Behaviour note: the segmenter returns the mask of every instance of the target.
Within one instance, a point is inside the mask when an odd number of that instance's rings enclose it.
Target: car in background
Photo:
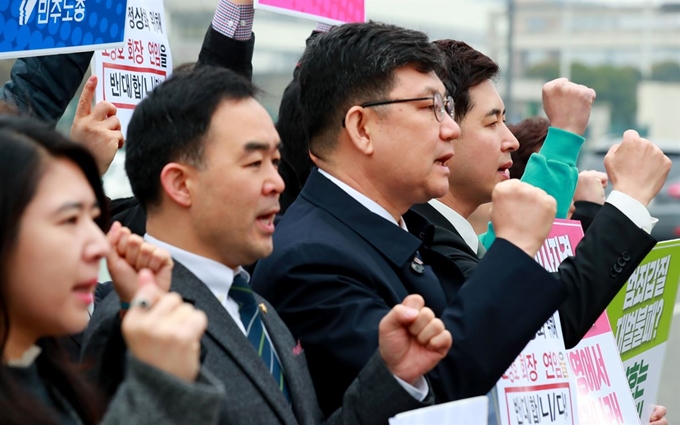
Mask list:
[[[650,204],[648,208],[652,216],[658,218],[659,222],[654,227],[652,234],[657,240],[664,240],[680,238],[680,159],[676,158],[672,170],[675,169],[674,177],[669,176],[668,180],[659,193]]]
[[[664,141],[656,143],[672,161],[672,166],[665,184],[659,193],[648,206],[651,216],[659,219],[651,234],[659,241],[680,238],[680,140],[677,141]],[[590,170],[605,171],[604,158],[612,144],[619,142],[621,140],[614,140],[604,143],[598,143],[595,147],[582,152],[578,164],[579,170]],[[612,190],[611,184],[608,185],[607,194]]]

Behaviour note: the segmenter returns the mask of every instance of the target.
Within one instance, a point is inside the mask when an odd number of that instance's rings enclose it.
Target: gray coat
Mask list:
[[[125,377],[109,406],[100,425],[194,425],[208,425],[217,423],[224,396],[224,387],[213,377],[204,371],[200,373],[195,383],[188,383],[137,360],[130,355],[127,362]]]
[[[209,324],[201,343],[205,353],[203,365],[223,383],[227,393],[219,420],[220,425],[261,424],[311,425],[320,423],[349,425],[362,424],[386,424],[389,418],[401,412],[434,404],[431,392],[422,404],[408,394],[389,371],[377,353],[371,359],[345,393],[342,407],[325,420],[319,408],[304,354],[277,313],[265,300],[256,295],[257,301],[265,304],[267,311],[262,318],[281,361],[293,404],[288,403],[253,347],[219,301],[199,279],[175,260],[171,290],[180,294],[184,299],[208,315]],[[118,380],[110,375],[118,368],[114,363],[123,356],[120,344],[110,342],[117,339],[119,299],[113,292],[96,308],[84,337],[83,346],[84,357],[99,364],[96,378],[101,382],[111,383]],[[120,351],[112,356],[113,349]]]

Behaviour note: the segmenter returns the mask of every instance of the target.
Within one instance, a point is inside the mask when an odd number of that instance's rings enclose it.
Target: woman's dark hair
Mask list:
[[[540,151],[546,138],[550,124],[547,118],[539,117],[532,117],[524,120],[519,123],[508,125],[508,128],[519,142],[519,148],[511,153],[513,165],[510,169],[510,177],[520,179],[524,173],[527,164],[532,154]]]
[[[81,169],[93,190],[102,212],[96,222],[104,232],[108,219],[105,214],[108,208],[95,160],[86,149],[70,141],[46,125],[33,119],[10,115],[0,115],[0,355],[5,351],[10,327],[7,301],[8,275],[8,263],[10,254],[17,244],[22,215],[35,195],[37,187],[50,160],[57,158],[68,159]],[[39,373],[43,379],[55,386],[85,424],[96,424],[101,418],[102,409],[93,389],[86,382],[76,365],[72,364],[55,338],[46,337],[37,342],[43,351],[36,361]],[[55,424],[54,413],[20,388],[9,376],[5,367],[0,368],[0,425]]]

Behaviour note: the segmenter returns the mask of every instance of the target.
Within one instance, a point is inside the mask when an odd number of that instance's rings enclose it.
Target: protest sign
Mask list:
[[[365,0],[255,0],[255,7],[259,9],[267,10],[292,16],[310,19],[331,24],[339,24],[351,22],[365,22]]]
[[[93,57],[93,71],[98,77],[100,82],[96,94],[96,102],[105,100],[114,104],[118,109],[117,115],[121,122],[123,135],[127,136],[127,125],[137,104],[150,92],[168,77],[172,69],[172,60],[166,30],[163,0],[128,0],[125,30],[125,43],[123,47],[96,51]]]
[[[606,309],[612,327],[627,379],[639,417],[646,424],[657,401],[665,352],[669,335],[680,278],[680,240],[659,242],[637,268],[626,284]]]
[[[119,46],[124,42],[126,0],[0,0],[0,59],[56,54],[84,51]]]
[[[640,423],[628,386],[627,379],[622,368],[616,345],[606,313],[603,313],[578,345],[568,351],[569,362],[572,375],[576,381],[578,414],[580,425],[600,425],[604,424],[619,425],[631,425]]]
[[[524,349],[496,385],[498,407],[497,412],[499,423],[503,425],[518,425],[542,423],[572,425],[579,423],[576,402],[576,386],[570,370],[568,357],[565,349],[559,314],[556,312],[537,333],[535,337]],[[556,220],[547,239],[535,257],[536,261],[549,271],[556,271],[560,263],[566,258],[574,254],[576,246],[583,236],[583,232],[580,223],[566,220]]]
[[[480,425],[487,425],[488,409],[488,397],[484,396],[470,398],[436,405],[401,413],[389,419],[389,425],[431,425],[436,424],[459,425],[467,425],[471,424]]]

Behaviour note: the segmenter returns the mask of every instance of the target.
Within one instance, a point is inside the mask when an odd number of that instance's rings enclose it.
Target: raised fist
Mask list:
[[[565,78],[559,78],[545,84],[543,88],[543,107],[552,127],[559,128],[582,136],[585,132],[590,116],[593,103],[597,95],[594,90],[585,86],[574,83]]]
[[[529,184],[513,179],[496,185],[492,194],[492,201],[491,220],[495,229],[497,237],[505,239],[517,246],[532,257],[536,254],[549,234],[556,215],[556,200],[544,191]]]
[[[622,142],[611,147],[604,160],[605,168],[615,190],[620,191],[630,196],[646,206],[662,188],[672,165],[671,160],[655,145],[648,140],[640,137],[636,131],[630,129],[624,133]]]

